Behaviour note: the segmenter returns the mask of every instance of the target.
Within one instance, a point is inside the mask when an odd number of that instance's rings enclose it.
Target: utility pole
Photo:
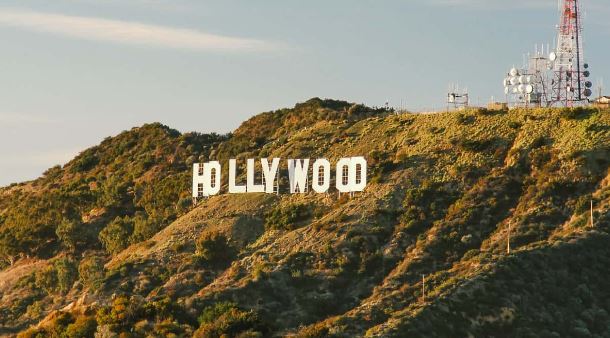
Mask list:
[[[426,299],[425,301],[425,276],[426,275],[422,274],[422,303],[425,303]]]
[[[590,217],[590,223],[592,229],[594,226],[594,222],[593,205],[593,200],[591,200]]]
[[[508,227],[507,246],[507,254],[510,254],[511,246],[510,248],[510,243],[511,227],[511,223],[509,220]]]

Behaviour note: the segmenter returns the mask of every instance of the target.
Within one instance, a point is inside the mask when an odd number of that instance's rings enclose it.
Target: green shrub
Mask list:
[[[317,325],[310,326],[301,330],[297,333],[295,337],[298,338],[324,338],[333,337],[330,333],[328,328],[323,325],[319,324],[315,324]]]
[[[227,266],[235,255],[235,249],[231,246],[227,237],[221,234],[213,234],[205,233],[197,240],[196,247],[196,254],[206,262],[216,266]]]
[[[204,309],[201,314],[198,318],[199,324],[206,324],[213,323],[217,318],[226,313],[232,309],[237,308],[237,304],[232,302],[220,302],[213,305],[214,306],[209,306]]]
[[[103,279],[105,275],[104,268],[104,259],[98,256],[92,255],[84,258],[81,262],[78,268],[79,277],[82,282],[85,286],[89,287],[95,290],[101,286]]]
[[[129,327],[137,320],[140,303],[133,297],[129,297],[125,295],[120,295],[114,298],[111,305],[99,308],[96,314],[96,320],[99,325],[109,325],[112,331],[116,332],[120,332],[124,330],[129,330]]]
[[[93,150],[90,149],[80,154],[72,163],[71,166],[71,172],[75,173],[84,172],[89,170],[99,163],[99,160]]]
[[[46,293],[51,294],[56,292],[65,293],[71,289],[77,276],[76,269],[74,262],[69,258],[62,257],[53,261],[52,264],[38,271],[34,275],[34,285],[38,288],[44,290]]]
[[[57,278],[57,274],[53,266],[48,266],[40,270],[35,273],[35,279],[34,283],[37,288],[44,290],[47,294],[51,294],[57,291],[58,282]]]
[[[201,325],[198,330],[194,332],[194,337],[201,338],[239,337],[237,336],[256,337],[265,336],[269,331],[268,327],[262,323],[256,312],[252,311],[244,311],[239,309],[231,303],[221,303],[204,309],[202,316],[200,317]]]
[[[471,249],[464,254],[463,259],[464,260],[466,261],[471,259],[475,257],[479,254],[479,250],[475,249]]]
[[[50,331],[52,337],[62,337],[64,333],[69,325],[75,322],[75,318],[71,313],[65,312],[59,312],[54,314],[52,320],[51,318],[50,324],[47,330]]]
[[[76,280],[78,276],[78,272],[73,260],[68,258],[60,258],[54,261],[54,268],[56,272],[57,278],[57,284],[58,290],[62,293],[66,293],[71,289],[73,284]]]
[[[49,336],[49,335],[44,329],[40,328],[32,328],[18,334],[16,338],[45,338]]]
[[[79,240],[82,235],[79,230],[79,226],[75,221],[63,220],[58,226],[56,230],[56,234],[58,238],[62,243],[65,248],[73,252],[76,248],[77,244]]]
[[[471,115],[467,115],[462,113],[458,113],[456,116],[457,122],[462,125],[468,125],[473,123],[476,121],[476,117]]]
[[[492,139],[484,140],[471,140],[466,139],[459,141],[459,146],[464,150],[472,152],[480,152],[487,151],[492,148],[496,140]]]
[[[65,338],[83,338],[94,337],[97,327],[97,323],[95,319],[96,318],[84,316],[82,317],[78,317],[74,323],[68,325],[65,331]]]
[[[590,109],[588,109],[584,107],[577,107],[575,108],[565,108],[561,113],[561,117],[568,120],[574,120],[588,118],[594,111]]]
[[[292,230],[296,229],[298,224],[308,220],[312,217],[312,207],[308,204],[290,204],[286,206],[277,206],[265,215],[265,229],[282,230]]]
[[[125,249],[129,244],[129,240],[134,228],[133,220],[128,217],[120,218],[122,217],[117,217],[100,232],[99,239],[106,250],[111,254],[116,254]]]
[[[161,230],[164,223],[163,219],[156,219],[151,217],[147,217],[144,213],[137,213],[133,220],[133,232],[129,240],[130,243],[138,243],[149,239],[154,236],[157,232]]]

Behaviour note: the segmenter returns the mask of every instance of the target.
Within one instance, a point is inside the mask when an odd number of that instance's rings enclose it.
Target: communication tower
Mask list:
[[[563,106],[568,107],[588,104],[593,93],[592,89],[593,84],[589,79],[590,75],[589,64],[584,61],[580,0],[559,0],[561,16],[556,43],[557,47],[552,52],[549,46],[546,51],[543,44],[540,50],[537,45],[533,56],[529,56],[521,68],[513,67],[507,74],[503,82],[508,104],[512,106],[538,107],[557,106]]]
[[[588,80],[590,76],[589,66],[584,59],[582,32],[583,32],[582,19],[580,4],[578,0],[561,0],[560,10],[561,14],[561,19],[558,28],[557,49],[549,54],[549,58],[553,65],[552,94],[550,100],[550,105],[571,106],[588,103],[588,99],[592,94],[592,82]]]
[[[457,109],[461,109],[469,107],[469,97],[468,90],[464,89],[460,92],[459,85],[450,85],[449,90],[447,96],[447,103],[448,111],[452,107],[457,110]]]
[[[541,107],[547,105],[549,94],[549,71],[552,67],[549,60],[545,55],[544,44],[540,50],[537,45],[534,54],[528,56],[522,68],[512,67],[508,73],[504,80],[504,91],[507,97],[507,102],[513,106],[534,107]]]

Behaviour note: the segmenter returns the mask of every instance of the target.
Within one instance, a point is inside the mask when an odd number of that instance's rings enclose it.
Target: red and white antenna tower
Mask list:
[[[581,105],[587,103],[589,98],[592,94],[592,83],[587,79],[590,75],[588,64],[584,62],[584,55],[583,51],[581,10],[580,5],[578,0],[563,0],[560,7],[561,15],[561,19],[558,29],[557,47],[555,51],[549,54],[549,58],[553,65],[553,70],[552,93],[549,101],[550,105],[569,106]]]

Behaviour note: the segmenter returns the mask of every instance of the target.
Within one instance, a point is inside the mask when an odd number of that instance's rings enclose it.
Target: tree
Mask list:
[[[76,222],[64,219],[58,226],[56,230],[56,234],[58,238],[62,243],[65,248],[72,252],[76,251],[77,244],[84,236],[81,232],[79,228],[79,224]]]
[[[16,260],[19,253],[19,248],[16,242],[12,237],[9,232],[0,232],[0,269],[6,265],[12,266]]]
[[[78,273],[73,260],[66,258],[58,258],[54,263],[54,267],[56,272],[57,278],[57,286],[60,292],[65,293],[71,289],[74,282],[78,278]]]
[[[99,240],[107,251],[108,252],[113,255],[118,253],[124,249],[129,245],[129,240],[134,228],[133,220],[126,216],[123,218],[118,217],[102,230],[99,235]]]

